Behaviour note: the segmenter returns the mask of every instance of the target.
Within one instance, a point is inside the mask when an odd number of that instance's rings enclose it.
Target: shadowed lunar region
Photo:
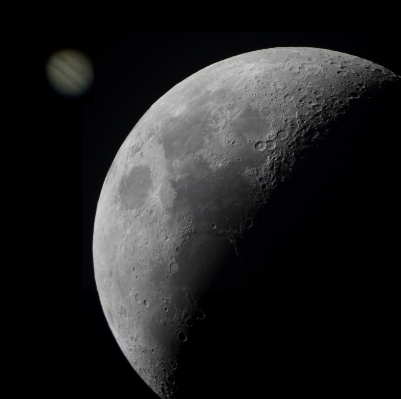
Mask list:
[[[107,321],[121,349],[136,372],[162,398],[238,397],[239,393],[255,394],[273,379],[282,378],[279,361],[284,361],[291,347],[302,359],[302,344],[295,348],[289,331],[288,348],[277,348],[264,330],[274,311],[268,304],[271,291],[357,290],[383,288],[392,275],[395,238],[388,232],[396,202],[396,174],[400,77],[382,66],[348,54],[317,48],[288,47],[261,50],[239,55],[208,66],[179,83],[154,103],[135,126],[118,151],[105,180],[98,203],[94,229],[93,250],[96,284]],[[292,356],[292,367],[303,367]]]

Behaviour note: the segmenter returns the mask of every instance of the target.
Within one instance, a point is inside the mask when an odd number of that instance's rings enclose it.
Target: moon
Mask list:
[[[366,232],[374,217],[368,198],[380,199],[378,184],[383,181],[383,167],[391,174],[391,146],[401,78],[384,67],[351,55],[319,48],[286,47],[265,49],[235,56],[208,66],[179,83],[153,104],[132,130],[120,148],[105,179],[98,203],[94,227],[93,250],[95,276],[102,308],[111,330],[125,356],[138,374],[162,398],[201,397],[213,390],[221,395],[237,392],[242,381],[264,384],[264,376],[254,368],[254,342],[266,320],[266,303],[269,291],[295,289],[309,290],[317,282],[335,289],[347,273],[363,284],[373,278],[364,260],[362,267],[357,260],[362,243],[372,239]],[[272,349],[261,340],[256,350],[267,359]]]

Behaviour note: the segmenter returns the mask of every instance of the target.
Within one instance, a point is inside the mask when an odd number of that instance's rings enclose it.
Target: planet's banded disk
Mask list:
[[[92,63],[87,55],[80,51],[75,49],[71,49],[67,48],[54,52],[47,61],[45,68],[46,74],[49,82],[52,87],[58,94],[69,97],[76,97],[84,94],[92,85],[94,76]]]
[[[105,180],[98,203],[94,229],[93,250],[96,281],[102,306],[109,325],[120,347],[135,370],[161,398],[233,397],[241,391],[241,384],[259,386],[275,380],[281,369],[271,360],[286,358],[291,339],[283,347],[269,341],[272,333],[279,338],[277,318],[273,318],[269,291],[300,289],[344,289],[349,284],[369,285],[384,278],[387,266],[383,224],[392,200],[393,141],[400,77],[383,67],[361,58],[325,49],[292,47],[261,50],[239,55],[208,66],[179,83],[154,103],[133,129],[119,150]],[[269,372],[264,373],[260,367],[260,358]]]

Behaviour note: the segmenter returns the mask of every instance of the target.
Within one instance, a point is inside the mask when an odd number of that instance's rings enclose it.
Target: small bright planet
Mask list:
[[[262,397],[257,392],[269,391],[270,384],[282,377],[282,386],[299,383],[287,378],[289,367],[296,369],[291,378],[308,367],[310,355],[306,339],[295,320],[289,329],[278,330],[292,315],[272,316],[286,295],[274,301],[268,292],[296,287],[337,288],[352,275],[356,282],[378,279],[394,267],[394,262],[384,262],[385,212],[391,206],[395,159],[394,153],[398,110],[400,77],[384,67],[356,56],[319,48],[286,47],[265,49],[234,56],[206,67],[176,85],[153,104],[135,126],[119,149],[105,179],[98,202],[94,226],[93,249],[95,278],[102,307],[109,326],[121,349],[133,368],[155,393],[164,399]],[[79,54],[65,50],[52,56],[47,67],[51,81],[63,92],[78,93],[92,77],[87,60]],[[305,379],[316,381],[315,373]],[[306,285],[312,279],[318,283]]]
[[[86,93],[93,83],[94,75],[93,66],[89,57],[80,50],[67,48],[56,51],[50,56],[45,66],[46,75],[49,82],[53,89],[60,95],[70,97],[77,97]]]

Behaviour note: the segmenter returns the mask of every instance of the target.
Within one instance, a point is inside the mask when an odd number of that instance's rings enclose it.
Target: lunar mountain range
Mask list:
[[[362,285],[381,278],[385,265],[376,266],[368,262],[386,244],[368,228],[382,226],[375,207],[391,206],[390,194],[386,192],[394,164],[393,147],[401,78],[388,69],[361,58],[339,52],[316,48],[287,47],[248,52],[210,65],[180,82],[153,104],[132,130],[120,148],[105,179],[98,203],[94,229],[93,251],[96,282],[103,310],[111,330],[125,356],[138,374],[162,398],[192,398],[216,392],[222,397],[233,397],[242,372],[254,363],[255,335],[261,334],[254,320],[265,320],[268,305],[254,302],[251,294],[278,290],[338,287],[347,275]],[[250,370],[241,379],[263,385],[265,378]],[[265,342],[255,351],[263,358],[269,350]]]

